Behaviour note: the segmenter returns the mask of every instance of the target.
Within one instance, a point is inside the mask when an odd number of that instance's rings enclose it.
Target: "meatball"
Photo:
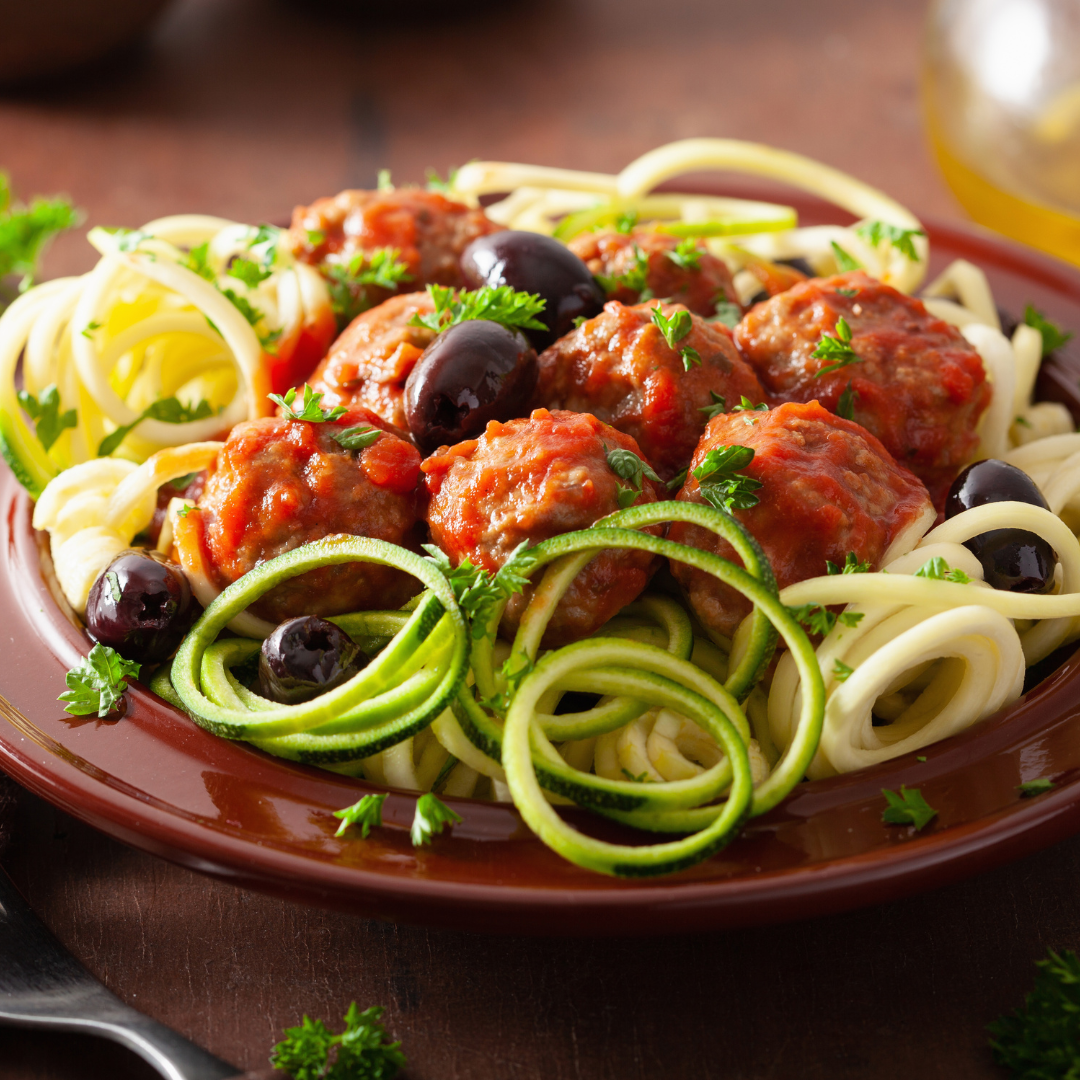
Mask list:
[[[611,231],[585,233],[571,240],[568,245],[604,284],[606,278],[614,287],[608,290],[608,296],[629,305],[653,297],[683,304],[691,311],[706,317],[714,315],[718,301],[739,302],[730,271],[722,260],[699,247],[688,259],[675,252],[681,242],[678,237],[645,228],[635,228],[628,234]],[[645,296],[639,283],[643,269]]]
[[[377,303],[397,291],[419,291],[429,284],[464,287],[459,264],[460,255],[471,240],[503,228],[487,218],[483,211],[452,200],[439,193],[408,187],[382,191],[346,190],[336,196],[319,199],[308,207],[296,207],[286,242],[297,257],[314,265],[326,262],[348,263],[354,253],[396,248],[412,279],[395,290],[368,288],[368,303]]]
[[[693,315],[691,331],[671,348],[652,316],[658,302],[627,307],[612,300],[601,314],[551,346],[539,358],[539,377],[534,399],[537,406],[588,412],[633,437],[664,480],[672,478],[688,464],[718,394],[732,408],[745,396],[755,404],[764,401],[764,391],[752,369],[738,354],[727,328]],[[699,361],[684,358],[679,351],[687,347],[696,351]],[[681,305],[662,305],[666,316],[683,309]]]
[[[929,314],[921,302],[858,271],[827,278],[808,280],[754,307],[735,329],[735,340],[775,402],[818,400],[833,412],[850,383],[853,419],[879,438],[892,455],[924,481],[939,508],[953,478],[977,449],[976,424],[992,397],[980,357],[955,328]],[[848,323],[857,360],[823,374],[833,360],[811,357],[826,333],[835,338],[840,317]]]
[[[769,559],[780,587],[827,573],[826,560],[842,567],[849,551],[876,570],[891,547],[894,555],[910,548],[934,520],[935,512],[924,485],[906,469],[897,465],[879,441],[860,426],[829,413],[817,402],[784,404],[765,413],[720,415],[712,419],[695,453],[691,468],[699,466],[711,449],[738,444],[755,450],[753,461],[740,472],[761,482],[757,506],[733,514],[753,534]],[[728,638],[752,607],[741,595],[709,574],[675,562],[671,568],[703,624]],[[670,539],[740,562],[731,547],[707,529],[676,522],[669,531]],[[705,502],[691,473],[678,496],[679,501]]]
[[[413,316],[433,313],[434,305],[427,292],[396,296],[357,316],[337,339],[309,381],[313,389],[323,393],[323,407],[358,404],[374,412],[386,422],[403,431],[408,430],[403,403],[404,385],[417,360],[436,335],[426,327],[409,325]]]
[[[414,548],[418,540],[420,455],[412,445],[393,434],[373,412],[354,406],[336,422],[314,423],[275,417],[248,421],[233,427],[195,509],[184,520],[184,526],[200,528],[205,560],[222,588],[259,564],[310,541],[339,533],[371,537]],[[263,595],[251,610],[274,624],[298,615],[334,615],[360,610],[398,608],[420,589],[418,581],[400,570],[364,563],[351,563],[318,568],[284,582]],[[356,425],[369,425],[384,431],[373,444],[352,452],[335,441],[334,434]]]
[[[618,494],[627,487],[607,463],[608,451],[620,448],[641,455],[637,442],[587,414],[538,409],[529,417],[502,423],[491,421],[480,438],[444,448],[424,461],[422,467],[430,498],[427,518],[433,540],[457,566],[466,557],[474,564],[494,573],[523,540],[533,544],[557,535],[586,528],[619,508]],[[574,580],[558,606],[543,638],[545,648],[577,640],[595,631],[644,590],[658,562],[647,553],[629,550],[608,550],[595,557]],[[500,629],[511,637],[533,592],[531,587],[510,599]],[[663,489],[644,476],[635,504],[656,502]]]

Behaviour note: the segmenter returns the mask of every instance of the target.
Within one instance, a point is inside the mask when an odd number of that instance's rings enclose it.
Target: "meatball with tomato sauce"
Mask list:
[[[374,413],[355,406],[335,422],[316,423],[276,417],[247,421],[232,429],[195,509],[177,522],[176,543],[185,567],[201,561],[215,585],[222,589],[259,564],[308,542],[336,534],[372,537],[408,547],[418,546],[420,454],[412,445],[392,433]],[[300,615],[335,615],[360,610],[398,608],[421,588],[417,581],[400,570],[366,563],[349,563],[318,568],[283,582],[262,596],[251,609],[254,614],[275,623]],[[382,431],[374,442],[358,451],[344,448],[334,436],[359,425]]]
[[[323,393],[323,407],[360,405],[370,409],[388,423],[403,431],[408,430],[403,403],[404,385],[417,360],[436,335],[428,327],[409,325],[415,316],[434,313],[434,303],[427,292],[393,297],[356,317],[333,344],[309,381],[314,390]]]
[[[489,423],[482,437],[445,448],[423,461],[422,469],[430,497],[427,518],[433,540],[457,566],[464,558],[491,572],[497,571],[524,540],[533,545],[554,536],[587,528],[619,508],[619,495],[629,485],[612,470],[607,455],[618,448],[642,456],[634,439],[585,414],[537,409],[529,418]],[[548,647],[580,639],[595,631],[644,590],[658,562],[646,552],[612,549],[597,556],[577,576],[558,605],[543,640]],[[512,636],[533,591],[531,587],[510,599],[500,629]],[[642,487],[633,504],[653,503],[662,497],[662,488],[643,475]]]
[[[628,305],[638,303],[645,295],[684,305],[691,311],[706,317],[714,315],[718,302],[739,303],[730,271],[723,261],[702,248],[671,235],[644,228],[635,228],[629,233],[601,231],[582,234],[569,241],[568,247],[583,260],[605,289],[609,297]]]
[[[881,443],[858,424],[836,417],[814,401],[785,404],[766,412],[717,416],[711,421],[693,457],[691,472],[677,499],[706,503],[692,470],[702,465],[711,450],[737,445],[752,448],[755,457],[739,473],[758,481],[757,505],[733,514],[759,542],[770,562],[780,588],[827,573],[827,560],[842,567],[849,551],[876,571],[887,552],[890,558],[911,548],[936,517],[924,484],[892,458]],[[671,568],[704,625],[729,638],[752,607],[740,594],[708,573],[674,562]],[[709,530],[676,521],[669,531],[670,539],[741,563],[731,547]]]
[[[754,307],[735,328],[735,343],[755,369],[773,401],[818,401],[834,413],[850,384],[851,417],[878,438],[897,460],[912,470],[927,486],[939,507],[953,479],[979,446],[975,427],[990,401],[991,393],[980,356],[956,328],[931,315],[920,301],[858,271],[827,278],[808,280]],[[833,355],[813,357],[825,335],[836,338],[841,317],[851,330],[850,353],[833,346]]]
[[[764,391],[752,369],[739,355],[726,328],[691,314],[689,332],[669,345],[653,314],[657,306],[667,318],[686,310],[680,305],[639,304],[630,308],[611,300],[601,314],[556,342],[539,357],[539,377],[534,397],[537,406],[587,412],[634,438],[662,478],[668,481],[686,467],[705,428],[707,413],[722,399],[732,408],[744,397],[757,404],[763,401]]]

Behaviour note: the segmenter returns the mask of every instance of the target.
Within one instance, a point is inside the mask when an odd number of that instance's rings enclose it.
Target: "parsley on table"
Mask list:
[[[457,291],[450,286],[428,285],[427,290],[435,306],[435,311],[427,314],[415,314],[408,325],[423,326],[437,333],[462,322],[478,320],[494,321],[510,329],[525,329],[548,330],[547,326],[536,318],[545,310],[546,303],[539,295],[514,290],[511,286],[487,286],[471,291]]]
[[[213,408],[207,400],[201,400],[194,406],[183,403],[174,396],[152,402],[132,423],[118,428],[102,440],[97,449],[97,457],[109,456],[118,449],[128,434],[146,419],[150,419],[172,424],[191,422],[211,417],[222,410]]]
[[[388,1042],[384,1025],[379,1022],[385,1010],[380,1007],[373,1007],[361,1012],[353,1001],[344,1018],[345,1030],[334,1035],[321,1020],[312,1020],[305,1015],[300,1026],[284,1029],[285,1039],[273,1048],[270,1062],[275,1068],[290,1074],[294,1080],[391,1080],[407,1062],[400,1048],[400,1042]]]
[[[884,240],[911,261],[915,262],[919,261],[919,256],[914,246],[913,237],[926,235],[924,230],[899,227],[877,220],[860,223],[854,231],[871,246],[877,248]]]
[[[852,335],[850,326],[842,316],[837,319],[835,336],[824,333],[816,348],[811,354],[811,358],[831,361],[813,374],[815,378],[820,377],[850,364],[861,362],[860,358],[851,346]]]
[[[462,818],[438,799],[439,798],[430,792],[420,796],[417,802],[410,834],[413,846],[421,846],[430,842],[431,838],[442,831],[446,826],[461,822]]]
[[[853,389],[852,380],[849,380],[846,388],[839,397],[837,404],[836,412],[839,417],[849,420],[853,420],[854,406],[858,393]]]
[[[34,198],[29,207],[14,201],[8,173],[0,171],[0,280],[10,276],[21,276],[17,291],[22,292],[32,286],[40,258],[48,244],[55,236],[78,225],[82,216],[67,200]],[[5,306],[4,295],[0,292],[0,312]]]
[[[846,611],[836,615],[823,605],[811,603],[787,609],[794,619],[813,633],[824,637],[828,635],[838,623],[849,628],[857,626],[863,617],[863,613]]]
[[[354,254],[347,263],[323,262],[320,266],[320,271],[326,280],[331,299],[331,307],[340,325],[344,325],[372,306],[376,299],[368,291],[371,287],[393,292],[402,284],[413,280],[406,263],[401,260],[399,248],[387,247]]]
[[[699,407],[699,411],[703,411],[707,422],[716,416],[727,412],[726,398],[715,391],[709,391],[712,402],[710,405]]]
[[[645,476],[659,484],[660,478],[651,467],[632,451],[620,448],[610,449],[604,445],[608,467],[629,486],[619,488],[617,499],[620,509],[626,509],[641,495],[643,488],[643,480]]]
[[[372,445],[379,439],[383,432],[369,425],[357,425],[338,432],[334,432],[332,436],[343,448],[350,450],[357,450],[364,449]]]
[[[937,815],[937,811],[928,805],[918,788],[907,788],[902,784],[899,794],[888,789],[881,789],[888,805],[882,813],[882,821],[887,824],[913,825],[920,832]]]
[[[686,271],[700,271],[700,258],[704,253],[693,238],[686,237],[679,242],[675,249],[665,252],[666,257],[677,266]]]
[[[66,428],[75,428],[77,421],[76,409],[71,409],[61,413],[59,391],[54,383],[43,389],[38,398],[24,389],[18,392],[19,403],[35,423],[35,430],[38,440],[47,452]]]
[[[1025,324],[1034,328],[1039,331],[1042,337],[1042,356],[1044,357],[1067,343],[1075,334],[1071,331],[1063,330],[1032,305],[1028,304],[1025,309],[1023,320]]]
[[[1022,797],[1031,797],[1042,794],[1055,788],[1056,784],[1048,777],[1041,777],[1018,785],[1018,789]]]
[[[702,462],[691,473],[698,482],[701,495],[714,507],[729,513],[737,509],[750,509],[759,503],[759,498],[754,492],[762,487],[762,482],[737,472],[749,465],[754,457],[754,449],[739,445],[730,445],[709,450]]]
[[[297,420],[319,423],[337,420],[348,410],[345,406],[336,406],[328,410],[321,407],[320,402],[324,393],[314,391],[306,382],[303,387],[303,399],[299,409],[294,405],[297,395],[297,388],[291,388],[284,396],[269,393],[268,398],[281,407],[286,419]]]
[[[862,264],[841,247],[838,243],[832,241],[831,246],[838,271],[844,273],[856,270],[862,269]]]
[[[1026,997],[1022,1008],[989,1024],[990,1046],[995,1061],[1010,1070],[1013,1076],[1025,1080],[1045,1080],[1074,1077],[1080,1073],[1080,959],[1071,950],[1062,950],[1060,954],[1049,948],[1047,958],[1036,962],[1038,970],[1033,990]]]
[[[653,293],[647,286],[647,279],[649,263],[648,258],[637,243],[632,245],[633,265],[621,274],[610,275],[596,274],[596,280],[606,294],[611,295],[623,288],[639,294],[639,301],[644,302],[653,298]]]
[[[843,682],[847,680],[850,675],[854,672],[853,668],[837,658],[834,662],[833,674],[838,681]]]
[[[843,566],[839,566],[826,559],[826,572],[828,576],[844,574],[869,573],[870,567],[869,563],[860,561],[855,551],[848,551]]]
[[[367,839],[371,829],[382,825],[382,806],[388,796],[384,793],[365,795],[356,803],[341,810],[333,812],[333,816],[342,820],[334,836],[339,837],[344,835],[350,826],[359,826],[363,840]]]
[[[690,334],[693,324],[690,312],[683,310],[673,312],[671,316],[665,316],[659,304],[651,310],[652,321],[661,331],[669,347],[679,352],[684,364],[684,370],[689,371],[692,365],[700,365],[701,359],[697,351],[688,345],[678,349],[676,344]]]
[[[110,647],[96,643],[88,655],[74,668],[67,672],[65,679],[68,689],[57,699],[66,702],[65,711],[75,715],[90,715],[96,713],[98,717],[106,717],[121,698],[128,685],[125,679],[138,677],[141,665],[125,659]]]
[[[943,557],[937,556],[927,561],[920,569],[915,572],[914,576],[934,580],[940,580],[963,584],[970,583],[972,579],[964,572],[958,569],[950,569],[949,565]]]

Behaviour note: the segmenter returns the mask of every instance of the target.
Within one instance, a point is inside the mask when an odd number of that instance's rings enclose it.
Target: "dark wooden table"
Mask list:
[[[986,1051],[985,1023],[1021,1001],[1046,946],[1080,946],[1080,840],[1070,841],[1002,870],[936,893],[830,919],[744,932],[635,940],[534,940],[472,936],[361,921],[244,892],[123,847],[27,795],[20,804],[5,865],[56,935],[121,997],[244,1068],[260,1068],[281,1029],[307,1012],[336,1022],[350,1001],[386,1005],[389,1029],[405,1042],[411,1078],[635,1080],[648,1077],[946,1078],[999,1076]],[[682,136],[713,134],[757,139],[811,154],[882,186],[925,215],[959,216],[927,156],[920,125],[917,78],[922,5],[906,0],[774,0],[759,5],[723,0],[539,0],[491,5],[484,14],[372,23],[313,14],[310,2],[285,5],[255,0],[186,0],[176,5],[145,47],[109,60],[100,71],[45,88],[0,92],[0,161],[24,193],[67,191],[87,210],[89,223],[135,226],[165,212],[204,211],[255,221],[282,219],[295,203],[348,186],[370,186],[384,165],[402,182],[477,156],[614,170],[653,145]],[[0,1079],[145,1078],[147,1070],[123,1051],[79,1037],[42,1037],[0,1029]],[[80,236],[58,242],[45,265],[49,275],[87,269],[94,257]]]

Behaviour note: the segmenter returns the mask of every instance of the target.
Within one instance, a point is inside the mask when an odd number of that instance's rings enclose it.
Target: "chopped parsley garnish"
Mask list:
[[[520,653],[511,653],[503,663],[500,669],[500,673],[506,683],[506,689],[497,693],[493,697],[481,699],[480,704],[492,711],[504,716],[524,678],[534,670],[534,665],[527,655]]]
[[[838,271],[844,273],[856,270],[862,269],[862,264],[841,247],[838,243],[832,241],[831,246]]]
[[[882,821],[887,824],[912,825],[920,832],[937,814],[936,810],[929,806],[918,788],[907,788],[902,784],[899,794],[888,789],[881,789],[888,805],[882,813]]]
[[[40,258],[48,244],[55,236],[78,225],[82,215],[65,199],[49,199],[35,198],[29,206],[14,202],[8,174],[0,170],[0,280],[13,275],[21,276],[17,291],[24,292],[32,285]],[[0,311],[6,305],[0,292]]]
[[[647,288],[648,258],[637,243],[632,245],[633,265],[623,273],[611,276],[600,274],[594,276],[606,295],[611,295],[624,288],[639,294],[639,302],[645,302],[653,297],[652,291]]]
[[[702,462],[691,473],[698,482],[701,495],[713,507],[730,513],[736,510],[750,509],[759,503],[759,497],[753,493],[762,487],[762,482],[737,472],[749,465],[754,457],[754,449],[739,445],[731,445],[709,450]]]
[[[494,604],[524,590],[529,583],[529,574],[537,559],[529,551],[527,541],[523,541],[494,575],[464,559],[455,568],[444,551],[433,545],[423,545],[430,559],[447,579],[463,612],[470,622],[472,635],[476,639],[483,638]]]
[[[96,643],[88,655],[74,668],[67,672],[65,679],[68,689],[57,699],[66,702],[65,711],[75,715],[90,715],[96,713],[98,717],[106,717],[121,698],[128,685],[125,679],[138,677],[141,665],[125,659],[110,647]]]
[[[869,563],[860,561],[855,551],[848,551],[845,557],[845,561],[842,567],[826,559],[826,573],[830,576],[845,574],[867,573],[870,569]]]
[[[317,248],[324,244],[327,238],[325,232],[321,230],[306,230],[306,237],[308,245],[313,248]]]
[[[940,580],[963,584],[970,583],[972,579],[960,569],[953,570],[942,556],[936,556],[927,561],[920,569],[915,572],[914,576],[934,580]]]
[[[97,330],[101,328],[102,324],[96,320],[88,323],[81,332],[81,335],[90,340],[93,340],[93,333]]]
[[[431,838],[442,831],[446,826],[461,822],[462,818],[438,799],[434,794],[430,792],[420,796],[417,802],[410,834],[413,846],[421,846],[430,842]]]
[[[1027,418],[1020,415],[1015,415],[1013,423],[1028,428],[1032,428],[1032,424]]]
[[[614,223],[614,227],[617,232],[624,235],[629,235],[637,224],[639,216],[637,210],[631,209],[617,215]]]
[[[624,767],[621,770],[622,773],[629,781],[637,783],[644,783],[649,782],[648,770],[645,770],[636,776]]]
[[[204,279],[213,283],[216,279],[216,274],[209,263],[209,242],[207,241],[192,248],[179,263],[183,266]]]
[[[287,1073],[295,1080],[391,1080],[407,1062],[400,1048],[400,1042],[389,1042],[384,1026],[379,1022],[385,1010],[380,1007],[373,1007],[361,1012],[353,1001],[344,1018],[345,1030],[335,1036],[321,1020],[312,1020],[304,1014],[301,1026],[284,1029],[285,1038],[273,1048],[270,1061],[274,1068]]]
[[[38,440],[47,452],[66,429],[75,427],[77,423],[77,416],[75,408],[60,413],[60,397],[56,385],[52,384],[43,389],[38,399],[26,390],[18,391],[18,402],[35,423],[35,430]]]
[[[841,394],[838,400],[836,412],[838,416],[850,421],[853,420],[854,405],[859,393],[853,389],[852,380],[849,380],[846,388]]]
[[[301,406],[298,410],[294,403],[297,396],[297,388],[292,388],[283,396],[271,393],[268,398],[281,407],[286,419],[319,423],[337,420],[348,410],[345,406],[336,406],[328,410],[322,408],[320,403],[324,393],[314,391],[306,382],[303,387],[303,397]]]
[[[436,169],[429,167],[425,170],[426,190],[447,194],[453,191],[457,175],[459,170],[452,166],[448,170],[447,179],[444,181]]]
[[[811,354],[811,359],[821,359],[831,361],[814,373],[815,379],[851,364],[861,362],[860,358],[851,346],[852,335],[850,326],[842,316],[837,319],[835,336],[824,333],[816,348]]]
[[[343,836],[350,826],[359,826],[363,840],[367,839],[371,829],[382,825],[382,806],[388,796],[384,793],[365,795],[356,803],[341,810],[333,812],[333,816],[342,820],[335,834],[336,838]]]
[[[396,189],[392,181],[390,170],[385,168],[378,170],[376,187],[378,191],[391,191]]]
[[[846,681],[850,675],[854,673],[854,669],[837,658],[834,662],[833,673],[836,679],[841,682]]]
[[[661,331],[669,347],[678,351],[683,361],[685,371],[689,371],[692,366],[701,362],[700,356],[696,350],[688,346],[677,348],[677,343],[689,335],[693,327],[691,312],[684,310],[673,312],[671,316],[665,316],[659,304],[651,310],[652,321]]]
[[[683,469],[668,481],[665,486],[668,492],[679,491],[686,482],[688,473],[688,469]]]
[[[862,222],[854,231],[871,246],[877,248],[884,240],[911,261],[918,262],[919,258],[912,239],[917,236],[926,236],[924,230],[898,227],[878,220]]]
[[[332,436],[343,448],[350,450],[361,450],[373,445],[384,432],[369,425],[358,425],[339,432],[334,432]]]
[[[836,615],[821,604],[812,603],[795,607],[789,607],[788,610],[792,617],[812,633],[823,637],[828,635],[838,623],[849,628],[856,627],[863,617],[863,613],[846,611]]]
[[[1057,784],[1048,777],[1041,777],[1018,785],[1018,789],[1022,797],[1032,797],[1054,789]]]
[[[730,301],[727,297],[725,290],[721,288],[716,295],[714,302],[715,314],[706,320],[711,323],[721,323],[730,329],[737,326],[742,317],[742,309],[738,304]]]
[[[102,440],[97,449],[97,457],[103,457],[111,455],[134,429],[145,420],[150,419],[172,424],[186,423],[208,418],[217,414],[221,409],[214,409],[207,400],[201,400],[194,406],[183,403],[174,396],[152,402],[132,423],[118,428]]]
[[[687,237],[679,242],[676,248],[665,253],[667,258],[682,269],[688,271],[700,271],[700,258],[704,253],[693,238]]]
[[[858,295],[858,289],[838,286],[835,291],[840,295],[850,298],[852,298]]]
[[[1049,948],[1047,958],[1036,962],[1038,969],[1033,990],[1026,997],[1022,1008],[989,1024],[990,1046],[995,1061],[1009,1070],[1017,1080],[1048,1080],[1075,1077],[1080,1069],[1080,959],[1070,950],[1055,951]]]
[[[752,401],[742,394],[740,404],[732,408],[730,412],[757,411],[769,411],[769,406],[765,403],[760,403],[755,405]]]
[[[435,311],[427,314],[414,314],[409,325],[423,326],[437,333],[465,321],[482,320],[494,321],[510,329],[527,329],[546,330],[547,326],[536,318],[544,311],[546,303],[539,295],[516,291],[511,286],[486,286],[474,291],[456,291],[451,287],[428,285],[427,290],[435,306]]]
[[[406,263],[400,260],[400,249],[389,247],[355,253],[347,263],[322,262],[320,270],[327,283],[331,298],[331,306],[340,325],[344,325],[372,306],[378,297],[369,294],[369,289],[376,288],[392,292],[398,289],[399,285],[413,280]]]
[[[716,416],[727,412],[726,398],[715,391],[709,391],[712,402],[710,405],[699,407],[699,411],[703,411],[707,422]]]
[[[573,327],[576,329],[580,328],[583,324],[589,321],[587,316],[580,316],[574,317],[573,322]]]
[[[254,289],[263,281],[271,276],[271,270],[252,260],[244,258],[236,258],[228,268],[227,275],[240,281],[248,287]]]
[[[1042,356],[1044,357],[1067,343],[1075,334],[1071,331],[1063,330],[1032,305],[1028,304],[1025,309],[1024,318],[1024,323],[1038,330],[1042,337]]]
[[[606,458],[609,468],[628,485],[619,489],[617,499],[620,509],[627,509],[642,493],[644,476],[658,483],[662,482],[654,470],[636,454],[631,451],[620,448],[610,449],[605,445]]]

